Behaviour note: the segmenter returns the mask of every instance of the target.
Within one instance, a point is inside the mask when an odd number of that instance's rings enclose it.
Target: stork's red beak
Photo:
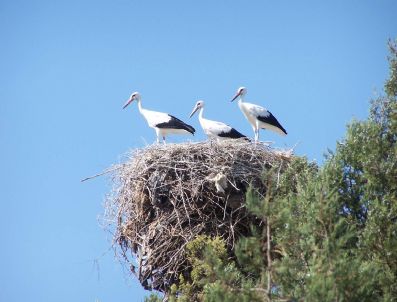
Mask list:
[[[123,108],[124,110],[134,99],[135,98],[130,98],[124,105]]]
[[[189,117],[191,118],[194,114],[199,108],[200,107],[196,106],[195,107]]]
[[[232,98],[231,102],[233,102],[241,93],[239,90],[233,98]]]

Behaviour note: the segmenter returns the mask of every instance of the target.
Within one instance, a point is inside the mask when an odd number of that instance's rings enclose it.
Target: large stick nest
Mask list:
[[[132,151],[125,162],[115,167],[114,182],[114,190],[106,205],[106,215],[115,226],[114,235],[115,242],[119,246],[122,257],[145,288],[167,291],[172,284],[177,282],[181,273],[187,277],[191,269],[185,258],[185,245],[200,234],[223,237],[230,252],[239,237],[250,233],[250,224],[262,222],[249,214],[244,206],[245,194],[250,185],[256,188],[263,195],[266,189],[262,181],[263,172],[273,167],[280,171],[284,170],[289,161],[289,156],[264,145],[237,140],[219,142],[213,142],[155,145]]]

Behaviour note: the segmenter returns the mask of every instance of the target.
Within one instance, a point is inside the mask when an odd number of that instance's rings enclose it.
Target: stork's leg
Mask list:
[[[253,127],[254,135],[254,142],[256,143],[258,140],[258,132],[256,127]]]
[[[259,129],[260,129],[258,120],[256,120],[256,124],[255,131],[256,133],[255,138],[256,136],[255,141],[258,142],[259,140]]]
[[[160,142],[160,132],[158,128],[154,128],[154,129],[156,133],[156,137],[158,137],[156,139],[158,145]]]

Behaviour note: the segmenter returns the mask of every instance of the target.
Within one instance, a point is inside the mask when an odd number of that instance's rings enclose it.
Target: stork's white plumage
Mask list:
[[[251,125],[253,129],[255,136],[256,143],[259,139],[259,129],[266,129],[271,130],[281,135],[287,135],[286,131],[281,125],[271,112],[264,108],[255,104],[247,103],[243,100],[248,90],[244,87],[240,87],[235,95],[231,101],[233,101],[239,97],[238,104],[240,109]]]
[[[243,138],[247,139],[245,135],[242,134],[235,129],[228,125],[224,123],[203,118],[204,101],[200,100],[196,104],[190,116],[191,118],[196,111],[200,110],[199,115],[199,121],[202,128],[206,135],[210,138],[217,138],[218,140]]]
[[[185,123],[179,119],[169,114],[160,112],[153,111],[142,108],[141,101],[141,95],[137,92],[133,92],[123,107],[124,110],[127,106],[135,100],[137,101],[139,111],[143,116],[146,120],[149,126],[150,127],[155,129],[157,137],[158,144],[161,136],[162,137],[164,144],[166,135],[173,134],[186,134],[190,133],[194,135],[195,129],[191,126]]]

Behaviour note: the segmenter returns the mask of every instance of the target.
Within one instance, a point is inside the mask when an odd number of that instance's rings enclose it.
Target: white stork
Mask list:
[[[233,97],[232,102],[239,97],[238,104],[240,109],[251,125],[254,131],[255,137],[255,142],[259,141],[259,129],[266,129],[271,130],[283,136],[287,135],[286,131],[281,125],[271,112],[264,108],[260,106],[250,103],[244,102],[244,98],[248,90],[244,87],[240,87],[237,91],[236,95]]]
[[[196,104],[191,114],[190,115],[190,119],[196,111],[200,110],[199,115],[199,120],[200,124],[206,135],[210,138],[217,138],[218,140],[227,139],[232,139],[243,138],[248,139],[247,137],[239,132],[235,129],[228,125],[224,123],[203,118],[204,102],[205,101],[199,100]]]
[[[123,109],[127,107],[130,103],[136,100],[138,104],[138,108],[140,112],[146,120],[149,126],[150,127],[155,129],[157,137],[157,142],[160,143],[160,137],[162,137],[164,144],[166,135],[171,134],[185,134],[190,133],[194,135],[195,129],[191,126],[185,123],[179,119],[173,116],[166,113],[158,112],[149,110],[142,108],[141,103],[141,95],[137,92],[133,92],[127,102],[124,104]]]

